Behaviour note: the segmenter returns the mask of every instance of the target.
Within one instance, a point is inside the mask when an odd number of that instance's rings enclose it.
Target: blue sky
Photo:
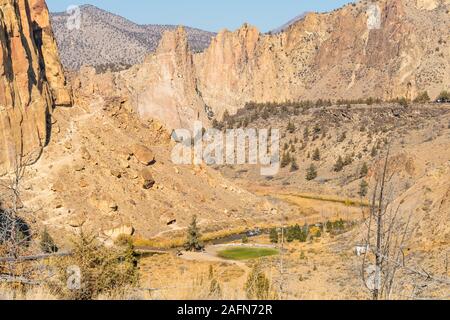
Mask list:
[[[218,31],[224,28],[234,30],[246,22],[256,26],[262,31],[266,32],[282,25],[296,16],[306,11],[328,11],[342,6],[351,0],[127,0],[46,0],[51,11],[65,11],[69,5],[90,4],[120,15],[140,24],[180,24],[212,31]]]

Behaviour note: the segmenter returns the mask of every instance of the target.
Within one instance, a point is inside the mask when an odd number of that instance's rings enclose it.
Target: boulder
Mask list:
[[[79,228],[83,226],[86,221],[85,218],[80,216],[81,217],[75,217],[69,220],[68,225],[74,228]]]
[[[110,172],[112,176],[113,176],[120,179],[122,176],[122,172],[118,169],[112,169]]]
[[[141,177],[143,181],[143,188],[146,189],[150,189],[154,186],[155,182],[155,181],[151,172],[147,169],[143,169],[141,172]]]
[[[147,166],[153,164],[155,161],[155,156],[153,152],[148,148],[142,145],[135,145],[133,148],[133,153],[137,160],[141,163]]]
[[[104,234],[108,237],[114,240],[118,238],[123,235],[127,236],[131,236],[133,235],[135,231],[133,227],[128,225],[123,225],[106,231],[104,231]]]

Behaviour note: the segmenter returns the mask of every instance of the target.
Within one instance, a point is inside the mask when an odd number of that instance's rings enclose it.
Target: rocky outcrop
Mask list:
[[[249,101],[265,102],[272,101],[282,102],[287,100],[356,98],[372,96],[388,99],[399,97],[415,98],[418,92],[428,90],[431,97],[450,86],[450,34],[450,22],[448,10],[442,10],[449,2],[441,0],[434,0],[435,6],[427,6],[428,12],[415,7],[412,0],[385,0],[374,2],[364,2],[354,5],[348,5],[334,12],[323,14],[310,13],[279,35],[262,35],[255,28],[245,25],[235,32],[223,31],[214,39],[208,49],[194,58],[199,81],[199,87],[206,104],[219,114],[226,109],[233,112]],[[430,11],[440,5],[444,7]],[[427,33],[426,39],[420,36]]]
[[[449,0],[416,0],[416,4],[417,8],[427,10],[433,10],[437,8],[442,4],[449,4],[450,2]]]
[[[127,79],[126,87],[131,88],[132,96],[137,112],[141,118],[154,118],[165,124],[168,129],[191,127],[192,121],[201,119],[205,113],[203,101],[198,90],[192,53],[191,53],[184,28],[180,26],[176,31],[165,33],[155,54],[148,56],[144,64],[134,67],[123,76]]]
[[[142,164],[146,166],[150,165],[151,164],[155,161],[155,156],[153,152],[149,149],[146,147],[142,145],[134,145],[132,148],[133,153],[137,160]]]
[[[44,65],[45,76],[50,86],[55,105],[58,106],[67,106],[71,105],[71,93],[66,87],[66,83],[57,45],[50,21],[49,12],[44,0],[30,0],[30,9],[32,24],[39,53],[41,54]]]
[[[279,34],[262,34],[256,28],[246,24],[235,32],[224,30],[219,33],[204,52],[191,56],[188,50],[183,29],[166,33],[156,54],[149,57],[143,65],[134,68],[133,87],[139,112],[143,117],[156,117],[171,128],[186,124],[210,110],[219,119],[226,109],[232,114],[250,101],[261,102],[315,99],[354,99],[371,96],[386,99],[405,97],[414,99],[420,91],[427,91],[431,97],[437,96],[441,90],[450,90],[450,25],[448,0],[382,0],[374,2],[368,1],[347,5],[330,13],[309,13]]]
[[[364,1],[348,5],[329,13],[308,13],[279,34],[262,34],[256,28],[246,24],[234,32],[223,30],[213,38],[209,47],[203,52],[194,54],[190,52],[185,29],[181,28],[165,33],[155,53],[147,57],[144,63],[118,73],[95,74],[94,69],[81,71],[75,84],[76,92],[87,91],[87,96],[96,93],[106,96],[116,95],[127,99],[131,107],[142,119],[156,119],[170,130],[178,128],[192,128],[193,121],[200,120],[207,126],[209,120],[221,118],[226,109],[231,115],[250,102],[278,102],[323,99],[355,99],[373,97],[387,100],[402,97],[413,99],[422,91],[428,91],[429,97],[434,98],[443,90],[450,90],[450,0],[381,0],[377,1]]]
[[[27,163],[35,161],[40,155],[44,146],[48,143],[51,135],[51,112],[55,105],[71,105],[71,96],[65,85],[65,81],[48,17],[48,10],[43,0],[1,0],[0,5],[0,99],[0,174],[4,173],[13,166],[22,155]]]

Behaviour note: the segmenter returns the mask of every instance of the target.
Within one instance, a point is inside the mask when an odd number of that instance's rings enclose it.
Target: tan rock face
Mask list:
[[[446,4],[450,3],[450,1],[448,0],[416,0],[416,2],[417,8],[427,10],[433,10],[437,8],[441,4]]]
[[[355,5],[348,5],[334,12],[321,14],[310,13],[279,35],[261,34],[256,28],[246,25],[234,32],[224,30],[219,33],[204,52],[192,56],[188,51],[183,29],[166,33],[156,54],[149,57],[143,65],[132,68],[123,78],[127,88],[133,92],[134,102],[142,117],[155,117],[170,128],[191,127],[192,121],[206,116],[205,110],[212,110],[215,117],[220,118],[226,109],[232,114],[251,101],[259,102],[316,99],[354,99],[372,96],[387,99],[402,97],[414,99],[420,91],[427,91],[432,98],[438,95],[441,90],[450,90],[450,19],[446,9],[449,4],[448,0],[382,0],[375,2],[360,2]],[[373,16],[374,12],[380,16]]]
[[[256,29],[246,25],[236,32],[222,31],[212,42],[208,49],[194,58],[203,99],[219,115],[226,109],[233,112],[249,101],[265,102],[270,101],[282,102],[287,100],[356,98],[372,96],[388,99],[398,97],[414,98],[419,91],[428,90],[431,96],[437,95],[441,90],[448,89],[450,69],[450,42],[441,39],[450,39],[450,20],[444,10],[430,12],[418,10],[407,0],[376,1],[380,15],[380,26],[373,29],[368,26],[370,4],[360,3],[355,6],[350,5],[329,14],[310,14],[280,35],[261,35]],[[427,40],[420,36],[427,33]],[[440,48],[436,49],[436,43],[440,43]]]
[[[116,228],[110,230],[104,231],[104,233],[105,235],[113,240],[115,240],[120,236],[124,235],[125,236],[129,236],[133,235],[135,231],[133,227],[132,226],[122,225],[124,226],[119,226]]]
[[[71,92],[66,87],[66,83],[60,59],[56,42],[51,25],[48,10],[44,0],[29,0],[30,11],[35,35],[38,51],[42,54],[42,58],[45,65],[45,76],[50,86],[55,104],[57,106],[67,106],[71,105]]]
[[[145,119],[154,118],[165,124],[168,129],[191,127],[191,122],[201,118],[204,114],[204,104],[198,90],[192,54],[189,47],[185,30],[181,27],[175,31],[165,33],[155,54],[149,56],[142,65],[131,69],[125,76],[128,80],[127,87],[133,88],[133,98],[138,114]]]
[[[4,173],[13,166],[19,155],[23,155],[27,162],[33,162],[38,158],[51,135],[51,116],[53,105],[71,105],[70,93],[65,87],[65,81],[48,17],[48,10],[43,0],[0,0],[0,7],[0,123],[0,174]]]

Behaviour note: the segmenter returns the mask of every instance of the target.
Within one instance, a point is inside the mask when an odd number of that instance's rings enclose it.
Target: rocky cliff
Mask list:
[[[125,86],[133,93],[131,98],[138,114],[143,118],[150,118],[157,119],[163,123],[170,129],[192,127],[193,120],[206,120],[205,106],[198,88],[195,68],[191,51],[188,44],[186,32],[182,26],[175,31],[165,33],[155,53],[147,57],[145,62],[141,65],[135,66],[123,74],[126,80]]]
[[[175,119],[181,105],[190,110],[188,120],[199,110],[210,108],[219,119],[225,110],[233,113],[250,101],[260,102],[313,99],[351,99],[371,96],[386,99],[401,97],[414,99],[420,91],[427,91],[432,98],[438,95],[440,91],[450,89],[450,0],[380,0],[376,1],[362,1],[356,4],[350,4],[332,12],[323,14],[309,13],[279,34],[262,34],[256,28],[246,24],[235,32],[224,30],[219,33],[204,52],[195,54],[186,51],[183,30],[167,33],[157,53],[149,58],[142,66],[135,67],[133,81],[142,83],[139,93],[143,92],[142,86],[148,86],[147,93],[141,97],[147,102],[139,105],[140,113]],[[170,121],[169,127],[181,121]]]
[[[55,105],[71,105],[71,96],[65,85],[65,80],[60,62],[58,53],[49,20],[48,11],[44,0],[1,0],[0,5],[0,109],[0,174],[5,172],[15,164],[20,155],[28,162],[33,162],[38,158],[51,135],[51,121],[50,116]]]
[[[400,97],[415,98],[418,92],[427,90],[432,97],[450,86],[450,27],[449,0],[435,0],[432,7],[421,1],[401,0],[381,0],[348,5],[334,12],[322,14],[310,13],[282,33],[275,35],[261,35],[256,28],[246,25],[235,32],[224,31],[219,34],[205,52],[195,56],[199,87],[207,105],[211,106],[219,115],[225,108],[233,112],[250,100],[261,102],[324,98],[328,99],[355,98],[374,96],[386,99]]]

